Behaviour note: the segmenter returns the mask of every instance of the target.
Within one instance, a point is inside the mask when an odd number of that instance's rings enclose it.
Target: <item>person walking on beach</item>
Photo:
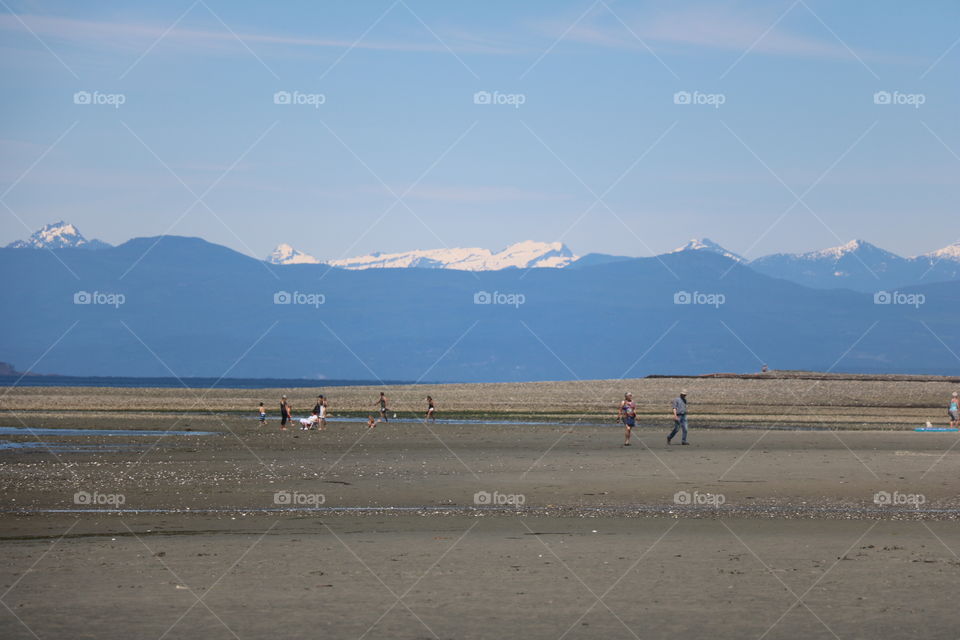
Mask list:
[[[264,426],[266,422],[266,410],[263,402],[260,402],[258,407],[259,411],[259,425]]]
[[[679,396],[673,400],[671,404],[674,421],[674,427],[667,439],[667,444],[670,445],[673,437],[675,437],[678,431],[682,430],[682,445],[688,445],[687,436],[688,436],[687,417],[687,389],[682,389]]]
[[[620,403],[618,413],[618,421],[624,424],[624,446],[631,446],[630,440],[632,429],[635,425],[636,415],[636,404],[634,403],[632,393],[625,393],[624,400]]]
[[[435,422],[435,412],[436,410],[434,402],[431,396],[427,395],[426,399],[428,406],[425,419]]]
[[[320,401],[318,409],[319,422],[318,429],[321,431],[325,430],[327,425],[328,402],[325,396],[320,396]]]
[[[950,418],[950,428],[958,428],[960,425],[960,401],[958,401],[958,392],[953,392],[949,403],[948,414]]]
[[[316,404],[312,412],[318,416],[318,430],[325,430],[326,424],[327,409],[328,405],[325,396],[318,394]]]
[[[280,406],[281,426],[281,430],[286,430],[286,425],[288,421],[291,421],[290,407],[287,400],[287,396],[283,395],[281,401]]]
[[[381,419],[386,422],[389,421],[387,414],[388,410],[388,398],[386,397],[384,392],[380,392],[380,396],[375,406],[378,406]]]

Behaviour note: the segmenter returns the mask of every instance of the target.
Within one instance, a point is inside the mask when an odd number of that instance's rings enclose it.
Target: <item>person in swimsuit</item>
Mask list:
[[[320,410],[320,408],[322,405],[324,397],[323,395],[318,395],[317,398],[313,411],[314,412],[319,414]]]
[[[950,419],[950,428],[958,428],[960,425],[960,401],[958,401],[958,392],[953,392],[949,404],[948,412]]]
[[[428,406],[426,413],[426,419],[431,421],[435,421],[435,413],[436,409],[432,397],[428,395],[426,399]]]
[[[624,399],[620,404],[618,414],[618,419],[623,423],[625,428],[624,435],[624,446],[631,446],[630,440],[632,429],[635,425],[636,421],[636,404],[634,403],[632,394],[628,392],[625,395]]]
[[[286,426],[287,422],[291,420],[290,407],[288,403],[287,396],[283,395],[280,405],[280,414],[281,418],[280,427],[281,430],[286,430]]]
[[[266,410],[263,402],[259,402],[259,425],[264,426],[266,422]]]
[[[320,400],[318,409],[319,423],[318,430],[325,430],[327,424],[328,402],[324,396],[320,396]]]
[[[381,419],[386,422],[389,421],[387,415],[388,410],[387,406],[388,402],[388,398],[386,397],[384,392],[380,392],[380,396],[375,406],[378,406]]]
[[[377,422],[372,415],[368,415],[367,427],[370,428],[375,428]]]

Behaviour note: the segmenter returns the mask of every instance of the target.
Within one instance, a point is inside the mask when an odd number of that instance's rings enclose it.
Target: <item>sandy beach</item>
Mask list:
[[[372,389],[326,389],[341,415],[323,431],[278,430],[275,411],[264,428],[251,417],[251,400],[279,395],[272,391],[211,391],[195,409],[185,410],[203,391],[15,389],[2,398],[5,430],[0,472],[3,597],[0,633],[4,638],[259,637],[319,635],[338,638],[532,638],[955,637],[960,624],[953,591],[960,573],[960,499],[955,488],[960,466],[958,433],[917,433],[908,428],[929,413],[947,384],[916,383],[895,395],[885,382],[820,383],[821,405],[804,405],[808,416],[846,416],[850,429],[786,429],[793,418],[732,426],[747,397],[769,410],[771,399],[748,387],[728,404],[707,401],[713,384],[734,387],[747,381],[683,381],[714,424],[691,413],[691,446],[666,445],[667,419],[643,419],[628,448],[611,413],[575,420],[594,405],[572,403],[565,423],[509,424],[511,404],[487,423],[392,421],[368,430],[360,419]],[[571,397],[573,387],[478,388],[476,398],[509,398],[521,408],[533,397]],[[440,406],[471,412],[492,411],[460,387],[433,392]],[[850,401],[873,390],[887,401],[873,409],[883,428],[855,422],[868,408]],[[425,389],[387,389],[401,413]],[[317,394],[307,389],[288,392],[296,410]],[[653,411],[654,386],[632,385]],[[656,380],[666,396],[678,381]],[[114,435],[90,429],[122,429]]]
[[[609,424],[624,393],[632,391],[642,425],[669,425],[669,402],[683,388],[689,388],[691,409],[700,426],[813,427],[835,429],[911,429],[929,420],[945,423],[946,398],[960,386],[960,378],[912,376],[865,376],[795,372],[773,372],[762,376],[662,378],[552,382],[324,387],[321,380],[311,388],[229,389],[66,387],[17,387],[0,397],[0,411],[11,411],[32,426],[67,426],[73,424],[119,425],[123,428],[170,428],[173,419],[177,425],[240,425],[255,414],[258,403],[263,401],[271,417],[276,418],[281,395],[287,395],[295,414],[305,416],[314,405],[318,394],[327,395],[332,415],[364,417],[374,412],[379,391],[387,389],[391,412],[403,418],[423,417],[428,393],[436,400],[441,418],[512,419],[572,423]]]

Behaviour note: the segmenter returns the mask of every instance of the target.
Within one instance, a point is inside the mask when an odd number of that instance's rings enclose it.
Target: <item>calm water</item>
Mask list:
[[[216,432],[175,430],[134,430],[112,429],[82,429],[60,428],[35,428],[0,426],[0,435],[46,435],[69,436],[123,436],[127,437],[166,436],[204,436],[221,435]]]
[[[76,387],[81,386],[131,388],[180,388],[203,389],[215,388],[234,389],[291,388],[314,388],[368,385],[379,385],[380,381],[359,380],[276,379],[272,378],[228,378],[220,379],[209,377],[187,377],[183,378],[163,377],[148,378],[134,377],[57,376],[0,376],[0,386],[48,387],[53,386]],[[384,381],[386,385],[403,384],[413,384],[405,381]]]
[[[158,436],[164,437],[187,436],[210,436],[221,435],[215,432],[172,430],[134,430],[112,429],[29,428],[0,426],[0,435],[59,436],[131,436],[135,437]],[[41,441],[16,441],[0,440],[0,451],[31,451],[61,453],[100,452],[115,453],[126,451],[133,451],[146,448],[147,444],[83,444],[45,440]]]

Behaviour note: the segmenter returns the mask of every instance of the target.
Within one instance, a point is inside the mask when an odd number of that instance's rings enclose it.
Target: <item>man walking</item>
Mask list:
[[[380,392],[380,396],[375,406],[379,406],[379,412],[382,420],[385,422],[389,421],[388,418],[388,398],[386,397],[384,392]]]
[[[687,389],[682,389],[679,396],[673,400],[671,404],[674,420],[674,427],[667,439],[667,444],[670,445],[673,437],[682,429],[682,445],[688,445],[687,436],[688,436],[687,417]]]
[[[290,407],[287,400],[287,396],[283,394],[280,405],[281,425],[281,430],[286,430],[286,426],[287,422],[291,420],[291,416]]]

